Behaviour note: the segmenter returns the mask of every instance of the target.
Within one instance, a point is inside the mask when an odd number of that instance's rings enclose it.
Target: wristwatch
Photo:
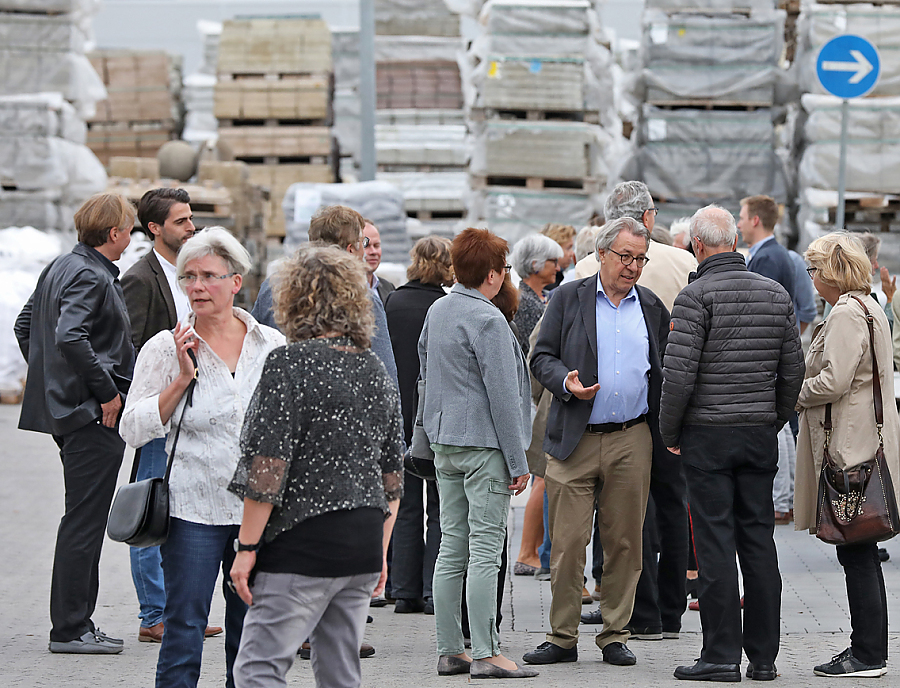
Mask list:
[[[240,542],[239,538],[235,538],[234,543],[234,548],[235,552],[239,552],[250,551],[255,552],[259,549],[261,544],[261,540],[254,544],[244,544]]]

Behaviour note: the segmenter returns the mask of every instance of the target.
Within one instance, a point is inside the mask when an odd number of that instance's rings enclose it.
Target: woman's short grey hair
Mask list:
[[[642,223],[630,217],[622,217],[608,222],[598,231],[595,240],[595,250],[597,259],[599,260],[599,250],[609,250],[618,236],[623,230],[633,235],[644,239],[649,247],[650,237],[650,232]]]
[[[630,217],[640,222],[643,218],[643,213],[653,206],[652,198],[647,186],[643,182],[635,181],[628,181],[617,184],[605,202],[604,213],[607,222],[623,217]]]
[[[869,232],[856,235],[856,237],[862,244],[869,261],[874,264],[877,259],[881,244],[881,238],[874,234]]]
[[[221,258],[227,265],[230,272],[246,275],[252,267],[252,261],[248,252],[241,244],[229,231],[222,227],[209,227],[197,232],[183,244],[178,254],[176,269],[179,276],[184,274],[186,263],[211,255]]]
[[[715,204],[711,204],[700,209],[692,216],[690,223],[690,239],[697,238],[706,246],[713,247],[733,246],[737,235],[737,228],[733,215],[725,209]]]
[[[574,244],[574,249],[576,261],[580,261],[594,252],[594,241],[596,234],[601,227],[589,225],[582,228],[577,232]]]
[[[510,255],[510,261],[517,274],[523,279],[541,270],[546,261],[562,258],[564,254],[562,249],[557,242],[542,234],[534,233],[524,237],[516,243]]]

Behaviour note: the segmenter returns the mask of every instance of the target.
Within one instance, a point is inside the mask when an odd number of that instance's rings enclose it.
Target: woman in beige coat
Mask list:
[[[840,468],[851,467],[872,459],[878,446],[873,397],[873,367],[869,332],[862,302],[874,319],[874,336],[884,410],[884,452],[895,486],[900,485],[900,427],[894,398],[891,335],[886,315],[870,295],[871,266],[860,241],[848,234],[835,232],[812,242],[805,254],[815,289],[833,307],[826,320],[815,329],[806,362],[806,375],[799,398],[800,428],[798,439],[795,490],[795,528],[815,533],[818,480],[823,458],[825,436],[823,428],[827,403],[832,405],[833,431],[829,446],[830,455]],[[876,542],[837,546],[837,557],[844,569],[852,625],[851,646],[814,670],[816,675],[875,677],[886,674],[887,644],[887,610],[884,582]]]

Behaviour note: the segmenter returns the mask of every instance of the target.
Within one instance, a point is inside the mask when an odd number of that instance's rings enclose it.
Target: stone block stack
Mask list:
[[[334,182],[337,174],[336,146],[331,134],[333,82],[331,33],[323,20],[305,18],[268,18],[224,21],[218,52],[217,81],[215,89],[215,114],[218,119],[219,142],[230,150],[235,159],[250,164],[251,182],[269,188],[271,197],[266,223],[268,236],[284,237],[285,231],[281,203],[288,187],[295,182]]]
[[[785,11],[777,9],[773,0],[648,0],[642,19],[642,76],[639,90],[643,104],[636,137],[636,176],[646,182],[660,209],[658,220],[665,225],[713,201],[738,214],[741,198],[758,194],[772,195],[781,204],[789,200],[784,166],[777,152],[776,111],[784,70],[781,63],[784,45]]]

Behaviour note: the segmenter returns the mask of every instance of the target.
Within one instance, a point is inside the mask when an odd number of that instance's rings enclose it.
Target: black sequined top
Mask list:
[[[401,498],[403,479],[401,444],[403,435],[398,392],[378,357],[370,350],[360,349],[347,337],[306,340],[275,349],[269,355],[246,414],[241,437],[241,458],[228,489],[236,495],[275,505],[263,535],[266,543],[304,520],[333,511],[372,507],[387,511],[387,502]]]

